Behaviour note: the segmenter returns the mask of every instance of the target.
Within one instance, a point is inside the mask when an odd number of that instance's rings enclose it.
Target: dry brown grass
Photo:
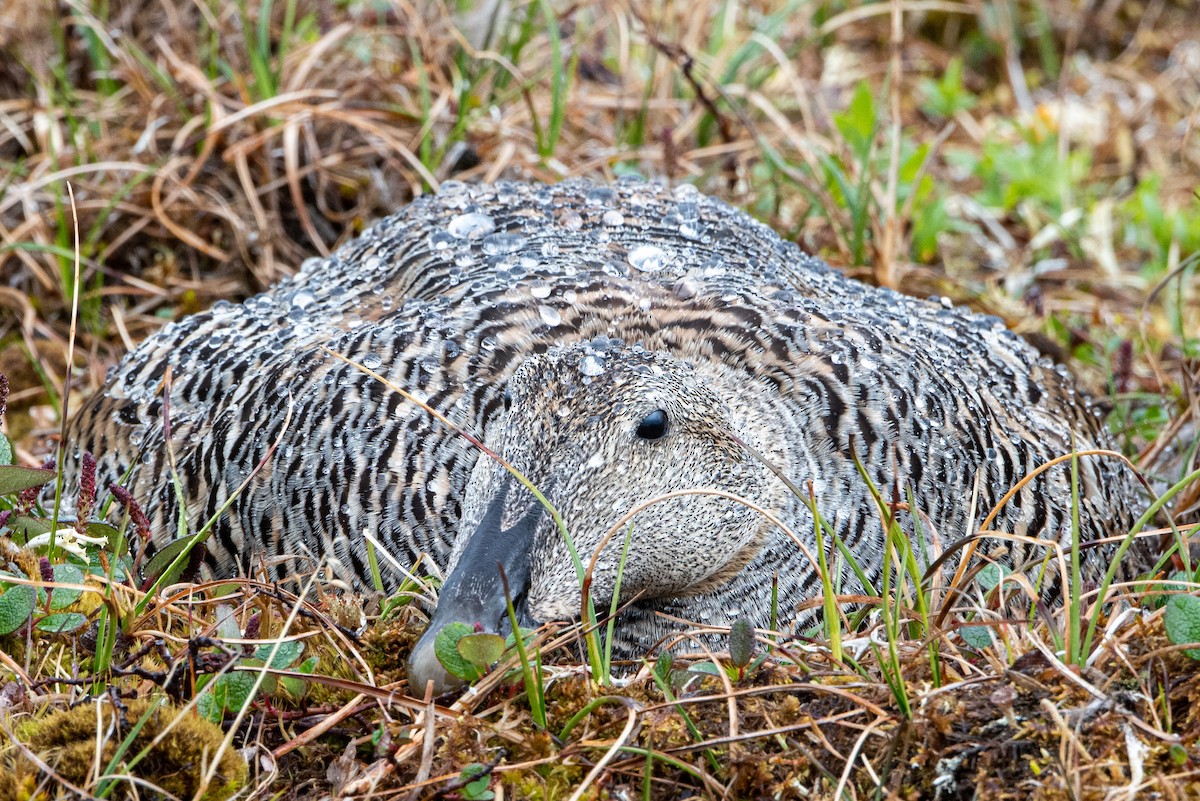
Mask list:
[[[696,185],[748,210],[852,274],[918,294],[940,293],[1003,317],[1113,402],[1124,449],[1163,487],[1195,467],[1200,404],[1200,276],[1185,260],[1200,243],[1195,193],[1200,166],[1200,50],[1188,0],[1081,4],[1016,0],[706,4],[555,3],[560,58],[539,3],[513,1],[507,29],[524,42],[519,49],[484,40],[487,20],[437,2],[376,4],[274,3],[260,49],[258,3],[14,0],[0,8],[0,365],[14,387],[6,426],[22,460],[35,463],[53,440],[66,367],[73,245],[66,181],[78,200],[83,320],[71,382],[80,395],[97,389],[106,366],[168,319],[259,291],[441,180],[607,178],[624,171]],[[940,629],[892,638],[912,714],[884,683],[888,652],[869,648],[880,619],[846,620],[850,659],[838,664],[824,643],[788,643],[739,683],[685,672],[691,657],[676,664],[679,704],[668,701],[646,667],[620,689],[591,684],[569,646],[549,652],[548,733],[534,731],[523,694],[498,671],[448,707],[408,697],[400,666],[423,621],[410,607],[357,633],[359,608],[318,584],[308,592],[243,582],[230,594],[184,584],[129,620],[110,673],[92,680],[87,642],[43,636],[0,639],[0,738],[96,690],[114,697],[164,695],[193,708],[197,678],[243,671],[265,685],[252,706],[225,714],[224,750],[243,748],[257,792],[286,797],[470,797],[462,767],[480,762],[504,797],[911,798],[1188,798],[1200,793],[1197,664],[1162,634],[1162,610],[1137,614],[1104,605],[1106,636],[1083,666],[1066,665],[1054,650],[1064,613],[1047,611],[1029,626],[968,597]],[[300,637],[322,675],[297,699],[245,657],[257,645]],[[0,760],[26,778],[0,785],[0,797],[64,793],[59,772],[18,740],[0,746]],[[963,84],[976,105],[940,119],[921,109],[919,80],[942,75],[956,55],[968,62]],[[1013,205],[987,201],[1022,179],[1018,164],[987,166],[1019,147],[1081,161],[1058,188],[1045,164]],[[865,79],[882,122],[864,160],[837,123]],[[985,620],[997,644],[972,650],[961,635],[968,617]],[[1200,481],[1178,495],[1176,522],[1197,521]],[[934,154],[915,177],[899,165],[920,144]],[[110,613],[124,616],[142,596],[131,589],[114,594]],[[852,203],[829,176],[834,164],[862,194]],[[561,738],[571,716],[601,701]],[[929,195],[910,191],[928,176]],[[918,242],[932,224],[932,247]]]

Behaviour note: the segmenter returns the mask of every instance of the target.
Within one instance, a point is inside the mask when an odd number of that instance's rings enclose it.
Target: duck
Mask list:
[[[203,561],[213,577],[259,572],[282,580],[321,568],[352,589],[371,586],[367,538],[386,550],[384,583],[394,589],[418,559],[444,576],[436,608],[408,663],[411,688],[442,694],[459,684],[436,659],[435,638],[451,622],[502,632],[511,601],[524,622],[579,621],[583,575],[597,609],[621,602],[614,653],[638,656],[680,630],[683,619],[712,631],[741,620],[797,632],[814,621],[824,578],[851,595],[877,589],[887,568],[884,509],[927,566],[955,567],[968,549],[952,548],[994,509],[970,556],[1018,570],[1036,568],[1072,538],[1072,469],[1076,472],[1085,575],[1102,575],[1114,546],[1095,543],[1128,532],[1139,493],[1119,459],[1090,456],[1037,471],[1064,453],[1113,448],[1101,414],[1062,367],[1045,358],[995,317],[853,281],[743,212],[686,184],[668,187],[636,178],[609,183],[445,183],[260,295],[171,322],[131,351],[71,422],[69,441],[95,455],[101,477],[125,483],[145,509],[157,548],[169,542],[182,516],[193,527],[214,518]],[[1044,587],[1055,593],[1059,571],[1048,570]],[[823,578],[817,550],[829,557]]]

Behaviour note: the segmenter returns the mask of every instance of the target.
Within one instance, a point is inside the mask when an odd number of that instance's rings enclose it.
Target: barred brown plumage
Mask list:
[[[445,184],[265,294],[174,322],[133,350],[72,424],[71,442],[98,455],[102,477],[116,478],[137,461],[131,484],[161,539],[169,538],[180,511],[167,474],[164,408],[190,522],[213,516],[277,441],[278,451],[217,524],[208,546],[208,566],[220,576],[270,563],[278,575],[326,560],[351,584],[369,575],[362,531],[370,530],[404,563],[425,552],[450,573],[432,630],[453,618],[499,626],[497,563],[503,566],[533,621],[577,617],[579,598],[577,571],[550,517],[496,462],[375,379],[324,352],[320,345],[378,371],[474,433],[531,479],[561,512],[585,562],[611,526],[635,505],[675,489],[712,488],[735,493],[779,518],[813,549],[811,513],[750,448],[800,486],[810,480],[823,515],[876,583],[883,565],[880,515],[850,456],[853,447],[877,487],[911,489],[930,549],[968,535],[975,481],[981,518],[1024,474],[1056,455],[1110,444],[1105,429],[1063,370],[1040,358],[999,320],[851,282],[739,211],[683,185],[673,191],[634,180],[608,186],[572,181],[553,186]],[[648,646],[674,627],[658,611],[723,626],[744,615],[765,626],[773,575],[786,609],[820,594],[815,568],[791,539],[751,508],[717,496],[691,495],[653,505],[634,520],[621,597],[634,599],[617,630],[626,654]],[[992,529],[1026,537],[1070,541],[1070,463],[1040,475],[1000,511]],[[1079,462],[1083,539],[1127,532],[1138,493],[1117,460],[1086,457]],[[600,556],[592,592],[603,609],[613,593],[623,533]],[[1028,541],[984,540],[980,549],[1016,566],[1045,552]],[[442,681],[425,638],[414,660],[414,675]],[[1086,551],[1089,574],[1105,566],[1111,548]],[[844,592],[859,586],[843,563]],[[172,374],[167,406],[161,392],[168,365]],[[900,513],[905,530],[917,536],[911,514]]]

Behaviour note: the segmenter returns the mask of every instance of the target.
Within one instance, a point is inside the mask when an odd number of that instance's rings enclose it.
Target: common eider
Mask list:
[[[450,686],[431,650],[435,633],[452,620],[501,628],[505,607],[500,568],[525,620],[579,619],[580,579],[565,538],[546,509],[508,468],[526,477],[559,513],[585,565],[602,543],[590,591],[598,609],[608,609],[627,538],[616,652],[635,655],[680,627],[671,617],[725,627],[740,617],[767,626],[773,581],[777,581],[781,627],[811,624],[793,609],[821,594],[808,486],[820,514],[874,584],[885,564],[880,511],[854,460],[889,501],[899,491],[898,521],[924,559],[962,538],[1021,478],[1054,456],[1111,445],[1106,429],[1063,370],[1038,355],[998,320],[849,280],[740,211],[693,189],[622,180],[611,186],[571,180],[557,185],[447,183],[261,295],[171,323],[131,352],[73,422],[69,442],[95,453],[106,482],[134,468],[128,485],[149,515],[159,547],[174,535],[180,510],[167,466],[170,447],[192,527],[213,516],[244,481],[246,486],[207,541],[206,565],[218,577],[265,568],[279,578],[326,564],[353,586],[368,583],[367,531],[405,566],[425,553],[447,576],[433,621],[410,663],[415,692]],[[1067,545],[1072,534],[1070,461],[1040,474],[1001,508],[989,528],[1009,538],[982,538],[975,553],[1017,567],[1038,566],[1048,549],[1039,539]],[[1081,538],[1086,541],[1128,532],[1137,495],[1128,473],[1115,459],[1083,458],[1078,463]],[[1083,555],[1089,576],[1106,568],[1112,548],[1090,548]],[[845,594],[863,590],[844,560],[832,555]],[[630,510],[664,494],[709,489],[650,504],[609,536]],[[422,403],[477,439],[508,467],[423,408]],[[385,581],[402,579],[384,564]]]

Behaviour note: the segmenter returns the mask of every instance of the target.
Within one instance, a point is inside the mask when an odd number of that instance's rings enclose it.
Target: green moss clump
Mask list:
[[[194,798],[223,740],[221,728],[199,716],[194,710],[183,712],[163,703],[153,710],[112,773],[134,775],[179,798]],[[97,760],[96,733],[104,739],[99,752],[100,771],[106,768],[135,725],[147,715],[152,699],[136,699],[119,711],[108,705],[100,707],[100,722],[96,705],[86,703],[71,710],[55,712],[37,720],[31,720],[18,727],[16,736],[37,756],[52,767],[59,776],[78,787],[90,790]],[[234,748],[222,752],[219,766],[205,792],[199,797],[204,801],[225,801],[246,785],[248,766]],[[11,791],[13,798],[25,799],[33,785],[26,778],[38,772],[17,750],[11,750],[1,769],[11,777],[10,787],[0,787],[0,797]],[[124,766],[144,751],[162,733],[167,732],[131,769]],[[117,798],[122,794],[122,785],[129,786],[117,778]]]

